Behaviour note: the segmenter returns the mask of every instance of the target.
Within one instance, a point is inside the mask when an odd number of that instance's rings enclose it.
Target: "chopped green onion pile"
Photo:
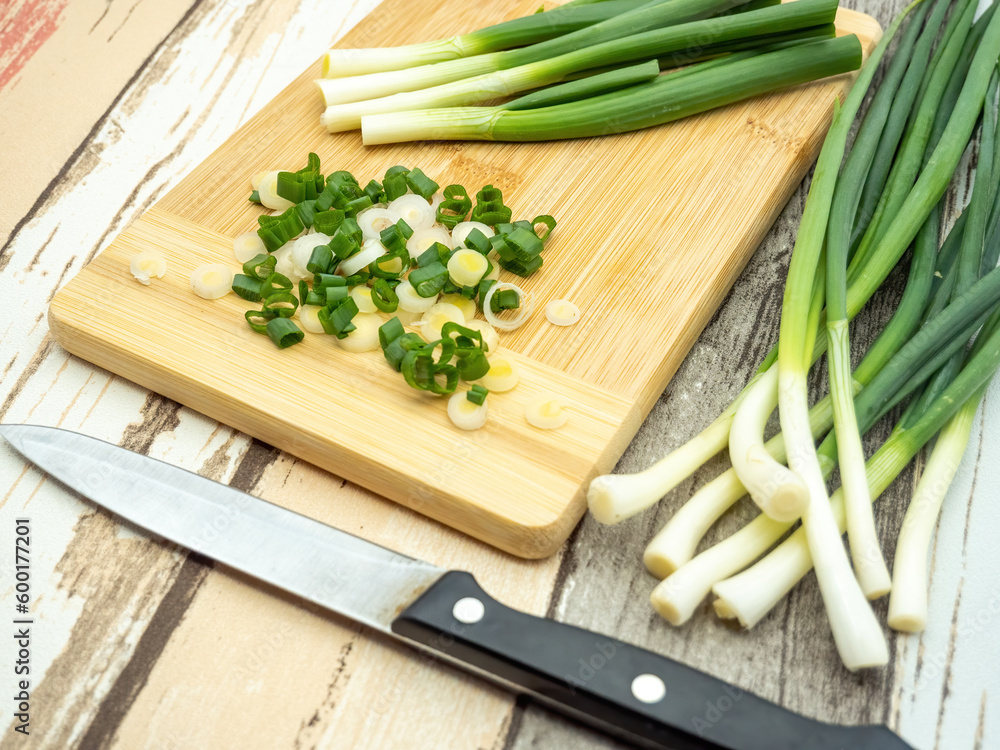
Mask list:
[[[258,216],[260,242],[266,250],[243,263],[242,272],[234,277],[232,289],[239,297],[261,306],[244,313],[251,330],[266,335],[281,349],[300,343],[306,335],[292,318],[296,316],[308,330],[336,337],[352,352],[381,347],[387,361],[412,387],[438,395],[454,393],[460,381],[476,381],[490,371],[483,331],[463,325],[472,319],[444,298],[444,323],[437,329],[420,316],[434,313],[439,295],[457,295],[474,312],[497,279],[500,269],[525,278],[541,269],[545,244],[557,223],[545,213],[530,220],[515,220],[500,188],[488,184],[471,193],[458,183],[443,188],[421,170],[398,165],[387,169],[381,181],[372,179],[364,186],[346,170],[323,175],[318,155],[310,153],[306,167],[296,172],[261,173],[273,176],[274,192],[267,201],[287,201],[279,214]],[[491,314],[520,308],[519,292],[506,288],[491,298]],[[472,387],[467,398],[481,406],[488,392],[481,385]],[[365,317],[377,312],[395,316],[375,328]],[[432,339],[405,330],[402,318],[425,332],[440,332]],[[261,190],[254,190],[250,200],[262,201]]]
[[[661,581],[652,594],[653,606],[674,625],[686,622],[709,592],[716,594],[715,613],[750,627],[759,621],[814,566],[840,656],[850,669],[882,665],[889,658],[883,632],[866,600],[890,594],[888,625],[902,631],[921,630],[926,622],[928,546],[945,493],[968,440],[973,416],[1000,362],[1000,132],[996,110],[1000,79],[1000,17],[991,5],[977,21],[973,0],[918,0],[897,17],[860,73],[851,95],[838,105],[816,168],[786,281],[779,340],[736,401],[700,435],[639,475],[606,475],[593,481],[588,497],[592,513],[603,523],[617,523],[652,505],[728,445],[734,467],[697,491],[650,542],[643,561]],[[891,575],[880,547],[871,504],[934,435],[937,439],[904,522]],[[907,286],[895,313],[853,370],[849,324],[912,246]],[[978,158],[970,201],[958,221],[942,236],[942,206],[965,153],[974,151]],[[734,535],[696,555],[698,544],[711,525],[747,492],[763,512]],[[809,407],[807,372],[827,352],[830,394]],[[889,438],[866,460],[861,437],[883,417],[896,421]],[[777,404],[783,433],[764,443],[764,427]],[[733,61],[730,68],[804,50],[808,45]],[[874,92],[851,146],[849,134],[871,88]],[[826,483],[839,463],[842,486],[829,496]],[[881,84],[871,83],[881,60],[887,61]],[[846,531],[851,554],[848,558],[840,536]],[[645,86],[668,85],[670,75]]]
[[[324,58],[323,78],[316,81],[326,106],[320,121],[331,133],[360,128],[366,145],[416,140],[457,140],[535,141],[605,135],[658,125],[770,91],[858,69],[862,59],[861,44],[854,34],[836,39],[834,24],[838,0],[797,0],[785,3],[756,0],[609,0],[554,9],[447,40],[380,50],[330,50]]]

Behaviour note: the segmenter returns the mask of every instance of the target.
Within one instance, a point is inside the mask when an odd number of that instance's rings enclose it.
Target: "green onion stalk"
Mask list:
[[[1000,325],[986,332],[984,340],[955,379],[910,427],[899,426],[866,464],[870,495],[875,500],[930,439],[970,402],[978,403],[1000,364]],[[761,619],[810,570],[814,562],[803,529],[799,529],[761,560],[738,575],[715,584],[712,590],[718,598],[714,607],[720,616],[737,618],[742,625],[750,627]],[[832,498],[833,513],[841,531],[846,530],[846,514],[842,494],[838,491]]]
[[[535,14],[510,20],[469,33],[433,41],[396,47],[361,49],[331,49],[323,56],[322,73],[323,78],[336,78],[397,70],[494,52],[537,43],[585,28],[648,4],[649,0],[606,0],[591,4],[571,3],[542,14]]]
[[[662,579],[692,559],[695,551],[706,531],[733,505],[747,493],[735,470],[731,468],[701,488],[675,513],[649,543],[644,554],[644,562],[651,573]],[[855,371],[853,380],[855,391],[871,382],[909,338],[920,323],[921,312],[927,305],[934,277],[939,225],[938,212],[934,212],[918,235],[904,293],[892,318],[869,349]],[[809,410],[810,425],[814,439],[822,438],[833,425],[833,407],[828,394]],[[763,446],[774,461],[783,464],[787,458],[783,437],[780,432]],[[837,461],[828,444],[818,452],[825,471],[831,470]],[[623,480],[630,475],[620,475]]]
[[[888,619],[890,627],[905,632],[919,632],[926,626],[928,577],[927,560],[931,538],[946,494],[968,444],[974,419],[986,387],[967,400],[942,430],[925,466],[908,506],[897,542]],[[991,204],[996,200],[1000,167],[1000,149],[996,148],[997,120],[994,108],[998,80],[996,72],[984,107],[981,145],[972,198],[964,215],[970,217],[969,230],[963,238],[956,283],[958,290],[970,286],[970,276],[980,273],[986,265],[995,265],[1000,245],[989,231],[987,215]],[[978,253],[969,251],[990,236],[989,252]],[[995,318],[987,323],[987,329],[997,324]]]
[[[832,0],[797,0],[793,2],[744,13],[689,22],[646,31],[541,60],[414,91],[399,93],[389,96],[327,106],[320,120],[329,131],[336,132],[360,128],[362,117],[409,111],[475,105],[561,82],[568,76],[581,71],[639,61],[680,53],[695,58],[703,56],[706,50],[747,40],[758,46],[765,45],[768,34],[784,34],[832,24],[838,5]]]
[[[703,464],[728,446],[734,415],[750,390],[776,358],[777,348],[773,347],[758,370],[736,399],[717,419],[691,440],[644,471],[633,475],[605,475],[593,480],[589,494],[590,510],[598,520],[605,523],[618,523],[651,506],[689,477]],[[904,127],[910,117],[912,107],[928,64],[931,49],[950,3],[946,0],[938,0],[909,56],[909,63],[878,144],[865,187],[855,231],[863,231],[878,199]],[[720,476],[720,498],[731,497],[737,491],[731,481],[723,481]],[[702,505],[706,510],[726,504],[723,499],[712,503],[706,502]],[[820,337],[817,342],[819,350],[825,349],[826,337]],[[695,527],[709,522],[692,513],[699,521]],[[861,238],[852,237],[852,249]],[[865,197],[874,190],[874,201]],[[822,352],[818,351],[814,353],[814,362]],[[722,487],[734,488],[722,493]]]
[[[939,45],[940,60],[932,61],[929,73],[925,80],[927,86],[908,127],[872,219],[852,260],[855,267],[849,270],[849,277],[853,278],[857,268],[865,262],[871,253],[875,252],[888,231],[892,221],[899,213],[924,165],[925,155],[944,95],[961,54],[965,39],[971,27],[976,5],[970,0],[959,0],[953,19],[957,26],[946,44]]]
[[[919,7],[887,71],[886,77],[873,100],[836,185],[831,207],[826,239],[827,265],[826,285],[828,361],[828,370],[843,494],[847,508],[848,536],[854,571],[863,592],[869,599],[879,598],[890,591],[891,581],[879,544],[865,470],[865,456],[854,407],[855,380],[852,375],[849,324],[846,305],[848,260],[850,254],[851,234],[863,187],[887,120],[929,4]],[[937,234],[926,246],[936,249]]]
[[[534,109],[561,104],[615,91],[655,79],[660,73],[660,66],[657,60],[650,60],[640,64],[614,69],[556,86],[547,87],[520,97],[502,105],[502,109],[510,111]]]
[[[863,102],[877,66],[893,34],[886,33],[840,109],[836,105],[833,121],[818,159],[788,271],[780,325],[777,375],[779,415],[787,449],[788,466],[806,485],[798,505],[809,549],[816,562],[817,576],[836,645],[844,663],[850,670],[886,664],[889,651],[880,627],[850,567],[827,496],[824,473],[817,456],[809,422],[807,374],[811,364],[816,334],[813,311],[817,307],[815,290],[822,287],[824,242],[837,178],[851,126]],[[793,500],[785,505],[780,522],[796,511]],[[751,407],[753,400],[749,395],[741,409]],[[895,31],[905,14],[900,14],[891,30]],[[836,422],[839,401],[834,397],[834,413]],[[848,385],[846,400],[851,402],[852,386]],[[776,492],[774,497],[787,497],[787,493]],[[769,504],[761,508],[768,514]]]
[[[891,408],[912,393],[956,352],[964,348],[966,342],[1000,304],[1000,268],[986,276],[927,323],[899,349],[860,392],[854,402],[859,422],[866,431]],[[733,535],[696,556],[675,570],[659,584],[652,594],[652,605],[672,624],[682,624],[717,583],[745,569],[769,549],[794,526],[794,522],[777,521],[762,513]],[[817,450],[821,474],[828,477],[836,463],[838,454],[835,432],[830,432]],[[841,534],[846,527],[842,499],[831,510]],[[868,467],[869,491],[877,496],[891,480],[877,486],[871,484],[873,477],[870,461]],[[896,430],[909,430],[911,425],[904,416]],[[750,626],[758,619],[740,614],[741,621]],[[943,419],[938,428],[962,405],[958,402]],[[881,355],[869,351],[868,362],[873,364]],[[896,468],[897,475],[911,458],[911,454]],[[931,432],[914,449],[914,453],[932,436]],[[933,403],[947,398],[945,389]],[[867,609],[863,596],[860,603]],[[881,346],[877,340],[872,349]],[[843,498],[839,492],[834,499]]]
[[[578,30],[524,47],[468,57],[408,69],[382,72],[345,78],[321,79],[316,81],[327,106],[365,100],[425,88],[537,62],[650,30],[710,17],[744,4],[748,0],[653,0],[636,8]]]
[[[905,632],[918,632],[924,629],[927,619],[927,553],[944,498],[968,445],[974,418],[982,397],[980,392],[969,399],[943,428],[929,456],[910,500],[897,541],[894,563],[894,572],[887,623],[892,629]]]
[[[459,140],[538,141],[598,136],[631,131],[663,124],[764,93],[857,69],[861,62],[861,46],[855,35],[838,38],[756,55],[724,65],[715,65],[710,61],[638,86],[576,102],[537,109],[511,112],[492,108],[461,108],[407,112],[365,117],[362,122],[363,142],[368,145],[416,140]]]
[[[834,38],[837,34],[836,24],[831,23],[756,36],[741,37],[735,41],[708,45],[703,47],[696,47],[679,52],[658,56],[661,71],[669,71],[675,74],[682,71],[674,70],[700,62],[713,59],[719,64],[723,64],[731,60],[743,58],[732,53],[751,52],[755,53],[775,51],[800,44]],[[589,71],[585,71],[579,75],[585,75]]]

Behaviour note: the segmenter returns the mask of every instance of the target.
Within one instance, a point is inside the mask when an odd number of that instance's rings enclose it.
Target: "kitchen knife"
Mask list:
[[[425,651],[581,721],[645,747],[677,749],[780,750],[907,750],[909,746],[884,726],[842,727],[806,718],[678,662],[603,635],[512,610],[484,593],[470,573],[446,570],[390,550],[183,469],[91,437],[56,428],[26,425],[0,425],[0,433],[18,452],[70,488],[121,517],[151,532]]]

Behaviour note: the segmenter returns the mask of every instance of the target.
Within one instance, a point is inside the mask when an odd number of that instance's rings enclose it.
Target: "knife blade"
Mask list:
[[[444,569],[386,548],[167,463],[82,434],[56,428],[28,425],[0,425],[0,434],[26,458],[70,488],[117,515],[158,535],[394,638],[602,730],[644,747],[710,750],[913,750],[885,726],[840,727],[804,717],[681,663],[603,635],[514,610],[491,598],[469,573]]]

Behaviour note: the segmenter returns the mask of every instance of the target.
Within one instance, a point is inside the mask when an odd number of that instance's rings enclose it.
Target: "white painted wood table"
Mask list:
[[[931,621],[923,636],[893,636],[889,668],[854,676],[839,667],[813,578],[808,578],[755,630],[740,634],[721,624],[703,608],[688,626],[672,630],[646,604],[653,582],[638,560],[646,540],[696,487],[721,468],[714,462],[647,514],[610,530],[586,519],[557,556],[536,562],[513,559],[64,353],[48,334],[45,312],[52,294],[112,238],[373,7],[377,0],[182,0],[5,0],[0,6],[0,300],[0,422],[50,424],[84,432],[194,470],[406,552],[473,571],[493,594],[515,606],[608,633],[665,653],[809,715],[844,723],[886,722],[920,750],[1000,749],[1000,545],[995,541],[1000,524],[1000,391],[993,387],[948,500],[934,545]],[[31,517],[32,605],[30,736],[14,733],[14,638],[0,637],[0,745],[4,748],[612,748],[619,744],[441,666],[429,664],[408,650],[157,541],[112,520],[0,447],[0,616],[12,613],[14,518]],[[775,336],[784,272],[805,193],[798,191],[621,461],[620,470],[639,470],[701,428],[736,392]],[[894,539],[915,477],[910,469],[880,502],[879,523],[886,540]],[[846,2],[887,22],[903,0]],[[712,538],[736,527],[739,510],[721,523]],[[867,320],[885,313],[876,301]],[[875,328],[861,320],[858,337]]]

